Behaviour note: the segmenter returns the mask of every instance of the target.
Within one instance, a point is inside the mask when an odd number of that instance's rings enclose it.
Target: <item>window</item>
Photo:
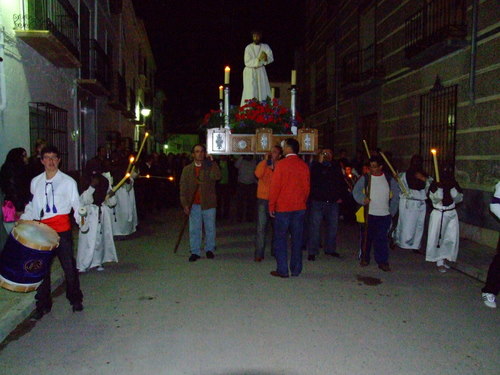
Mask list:
[[[377,136],[378,130],[377,126],[378,122],[378,117],[377,113],[373,113],[362,117],[360,119],[361,137],[361,141],[365,139],[370,150],[373,150],[377,148]],[[362,144],[359,141],[358,144]]]
[[[420,128],[419,147],[420,153],[424,158],[424,166],[427,171],[432,171],[432,157],[429,151],[433,148],[437,149],[440,169],[447,165],[451,166],[454,170],[455,160],[456,130],[457,102],[457,97],[458,85],[447,87],[443,87],[438,76],[434,85],[430,92],[420,97]]]
[[[67,111],[49,103],[31,102],[29,105],[30,141],[32,145],[38,138],[42,138],[46,140],[48,144],[56,146],[59,150],[61,158],[61,169],[65,169],[67,166],[68,147],[67,136]]]

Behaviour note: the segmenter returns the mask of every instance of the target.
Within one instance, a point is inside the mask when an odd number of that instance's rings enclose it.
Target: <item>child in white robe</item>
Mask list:
[[[114,206],[116,206],[117,199],[114,195],[104,200],[105,196],[111,192],[112,178],[108,172],[101,175],[93,175],[91,185],[80,197],[81,206],[83,207],[82,216],[84,223],[80,229],[78,245],[77,264],[77,269],[81,272],[85,272],[92,268],[96,267],[100,271],[105,270],[102,266],[105,262],[118,262],[113,236],[112,222]]]
[[[444,169],[442,181],[440,183],[433,181],[429,189],[429,197],[431,200],[434,208],[430,215],[426,254],[426,261],[435,262],[440,272],[446,272],[449,267],[445,261],[455,262],[457,258],[459,247],[459,221],[457,212],[455,208],[457,203],[463,202],[463,195],[462,190],[454,178],[450,167]]]

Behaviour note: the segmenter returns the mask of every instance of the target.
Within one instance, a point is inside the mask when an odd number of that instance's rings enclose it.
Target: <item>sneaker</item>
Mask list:
[[[97,271],[104,271],[104,267],[100,266],[98,268],[97,266]]]
[[[363,267],[367,267],[369,264],[369,262],[365,260],[361,260],[360,262],[360,266]]]
[[[496,302],[496,298],[494,294],[490,293],[482,293],[482,297],[484,304],[488,307],[492,308],[496,308],[497,307]]]
[[[315,255],[308,255],[308,256],[307,260],[310,261],[315,261],[316,257],[315,259]]]
[[[213,259],[215,256],[213,252],[211,251],[207,251],[206,253],[206,257],[209,259]]]
[[[189,259],[189,262],[194,262],[198,260],[199,258],[200,260],[200,256],[195,254],[193,254],[189,257],[188,261]]]
[[[72,305],[72,311],[74,312],[78,312],[83,311],[84,307],[83,309],[83,304],[81,302],[77,302],[73,304]]]
[[[389,264],[386,263],[382,263],[378,265],[378,268],[385,272],[391,272],[391,268],[390,268]]]

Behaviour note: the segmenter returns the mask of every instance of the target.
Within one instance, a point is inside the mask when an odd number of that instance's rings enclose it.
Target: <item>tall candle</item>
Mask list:
[[[221,86],[223,85],[219,86],[219,100],[223,100],[223,86]]]
[[[296,85],[296,70],[292,70],[291,73],[291,85],[294,86]]]
[[[129,173],[132,167],[133,163],[135,159],[134,156],[130,156],[129,160],[129,164],[127,169],[126,172],[127,173]]]
[[[271,89],[271,99],[274,99],[275,97],[275,89],[273,86]]]
[[[113,187],[112,191],[115,192],[123,185],[130,176],[130,173],[126,173],[126,174],[120,182],[114,187]]]
[[[136,164],[139,160],[139,158],[143,149],[146,140],[149,135],[149,134],[150,133],[146,132],[142,142],[139,150],[137,155]]]
[[[434,165],[436,182],[440,182],[439,170],[438,166],[437,155],[437,150],[435,149],[431,149],[431,152],[433,156],[433,161]]]
[[[363,143],[367,154],[368,158],[371,158],[371,156],[366,140],[363,139]]]
[[[226,85],[230,83],[230,67],[228,66],[226,66],[224,72],[224,84],[226,84]]]

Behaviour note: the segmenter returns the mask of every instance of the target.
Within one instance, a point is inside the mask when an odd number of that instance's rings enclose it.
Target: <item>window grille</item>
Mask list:
[[[29,102],[29,109],[30,135],[30,144],[34,144],[37,139],[41,138],[46,140],[48,145],[56,146],[59,150],[61,159],[60,169],[66,169],[68,160],[67,118],[67,111],[49,103],[33,102]]]
[[[421,95],[420,100],[420,124],[419,151],[424,159],[424,169],[429,172],[433,170],[432,157],[430,150],[433,148],[437,149],[438,161],[440,171],[447,164],[454,170],[455,161],[456,141],[457,98],[458,85],[454,85],[449,87],[443,87],[438,76],[434,85],[428,94]]]

